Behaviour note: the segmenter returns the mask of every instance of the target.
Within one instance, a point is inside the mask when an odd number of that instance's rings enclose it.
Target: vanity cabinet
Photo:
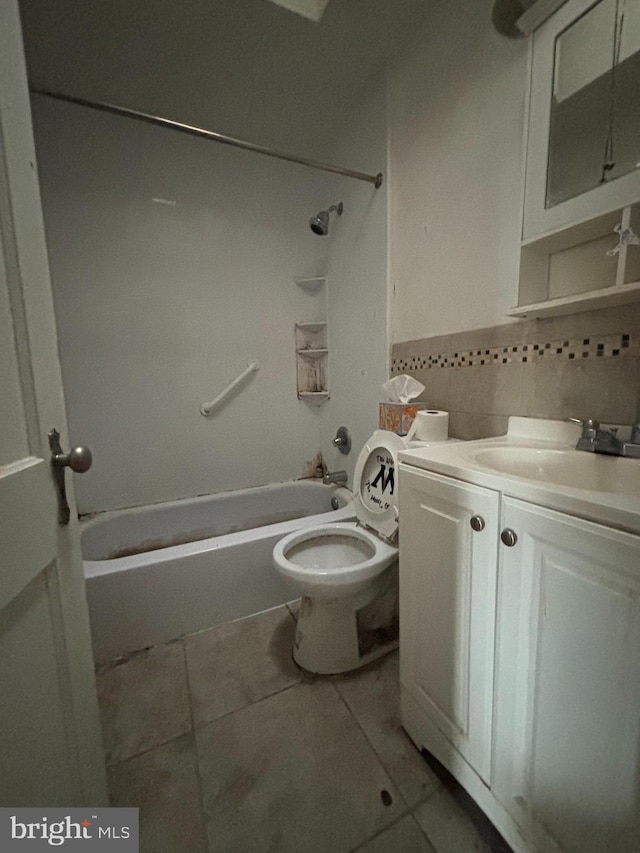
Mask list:
[[[494,491],[454,481],[438,475],[414,471],[400,464],[400,516],[401,522],[400,574],[400,634],[402,681],[405,688],[404,703],[415,705],[425,724],[441,734],[455,749],[450,758],[462,757],[486,783],[490,782],[493,672],[495,624],[496,570],[499,494]]]
[[[555,512],[513,498],[502,497],[501,529],[510,529],[518,536],[514,547],[499,546],[498,633],[496,675],[494,793],[527,836],[535,850],[580,853],[630,853],[640,848],[640,537]]]
[[[416,745],[434,754],[467,789],[517,853],[635,853],[640,847],[640,537],[508,496],[494,490],[400,464],[400,663],[403,724]]]

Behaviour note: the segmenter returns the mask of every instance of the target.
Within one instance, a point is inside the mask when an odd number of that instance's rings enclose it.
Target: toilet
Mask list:
[[[316,674],[334,674],[355,669],[396,648],[398,644],[398,550],[397,546],[398,514],[397,460],[399,451],[407,448],[406,440],[390,431],[376,430],[365,444],[358,458],[354,475],[354,507],[357,520],[304,528],[287,535],[276,544],[273,551],[274,565],[281,574],[295,584],[302,596],[292,657],[301,668]]]

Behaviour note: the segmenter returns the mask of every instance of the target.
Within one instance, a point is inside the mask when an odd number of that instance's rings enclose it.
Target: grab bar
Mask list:
[[[203,416],[209,416],[213,409],[221,402],[242,382],[245,377],[259,369],[257,362],[251,362],[243,372],[234,380],[219,394],[211,401],[201,404],[200,411]]]

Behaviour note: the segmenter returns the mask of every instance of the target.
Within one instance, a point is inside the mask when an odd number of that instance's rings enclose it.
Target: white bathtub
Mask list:
[[[298,481],[126,510],[98,514],[81,521],[81,539],[95,658],[100,662],[280,605],[296,596],[272,566],[272,549],[277,540],[291,531],[312,524],[352,519],[353,515],[349,491],[313,481]],[[331,509],[331,497],[336,496],[342,505],[336,510]]]

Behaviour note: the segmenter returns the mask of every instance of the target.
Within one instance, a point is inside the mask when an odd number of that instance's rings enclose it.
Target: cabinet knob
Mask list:
[[[517,535],[513,530],[509,528],[505,528],[500,535],[501,540],[503,544],[509,547],[513,547],[517,542]]]
[[[485,522],[483,518],[479,515],[474,515],[470,520],[470,525],[474,531],[479,532],[483,530],[485,526]]]

